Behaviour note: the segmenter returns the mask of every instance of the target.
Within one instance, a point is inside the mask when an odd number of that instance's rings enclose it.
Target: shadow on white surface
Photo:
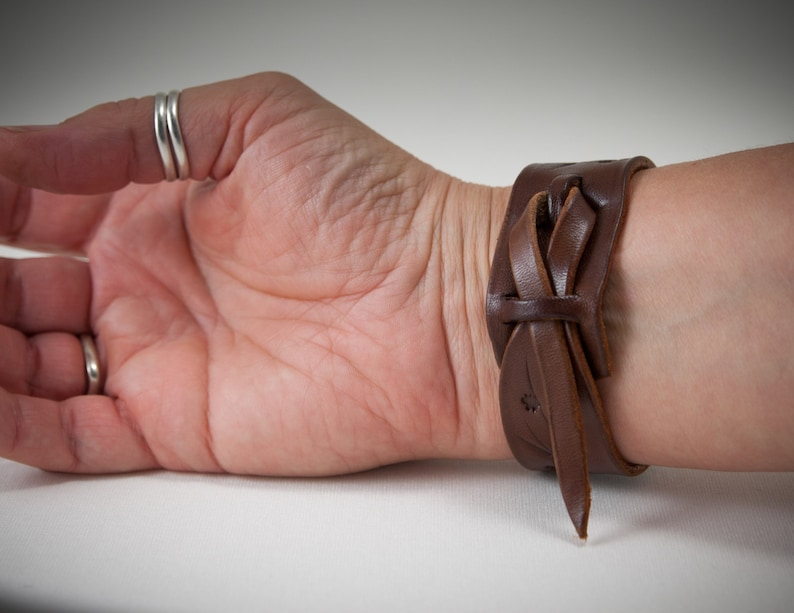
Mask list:
[[[514,462],[426,461],[395,465],[356,474],[325,478],[278,478],[178,473],[159,471],[114,475],[64,475],[16,465],[9,471],[9,462],[0,463],[8,478],[0,480],[0,496],[28,490],[67,490],[85,485],[99,495],[104,486],[116,493],[123,490],[127,481],[132,489],[170,485],[176,497],[182,488],[198,489],[211,498],[222,497],[225,489],[239,493],[247,491],[266,497],[297,496],[328,497],[328,503],[356,504],[356,499],[402,504],[415,500],[433,509],[448,508],[456,515],[476,516],[485,521],[506,525],[519,532],[532,531],[534,538],[543,535],[562,544],[575,542],[552,474],[525,471]],[[778,556],[790,562],[794,554],[794,473],[728,473],[651,467],[647,473],[635,479],[598,475],[592,476],[593,502],[589,547],[601,547],[654,534],[675,535],[687,541],[734,549],[746,553]]]
[[[652,468],[645,474],[631,481],[597,475],[593,480],[594,499],[605,499],[606,504],[598,504],[593,511],[597,522],[600,515],[618,515],[621,526],[612,533],[592,539],[591,545],[607,545],[614,541],[635,538],[639,534],[658,534],[678,537],[692,543],[721,548],[729,547],[741,553],[760,555],[774,555],[789,563],[794,557],[794,473],[736,473]]]
[[[641,611],[747,611],[755,602],[764,611],[786,611],[794,595],[789,576],[794,572],[794,474],[730,474],[654,468],[638,479],[595,477],[590,541],[581,545],[567,519],[554,476],[525,471],[514,462],[431,461],[403,464],[348,476],[319,479],[287,479],[153,472],[111,476],[76,476],[48,473],[0,460],[0,605],[20,605],[19,611],[308,611],[524,611],[529,598],[537,610]],[[566,589],[571,579],[583,589]]]

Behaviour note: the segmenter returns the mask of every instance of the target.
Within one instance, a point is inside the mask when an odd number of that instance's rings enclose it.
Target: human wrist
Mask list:
[[[454,456],[476,459],[500,459],[512,457],[503,432],[498,402],[498,368],[488,335],[484,308],[491,261],[511,189],[490,187],[464,182],[445,175],[438,178],[436,188],[440,194],[441,216],[442,315],[446,332],[450,363],[455,381],[459,431]]]

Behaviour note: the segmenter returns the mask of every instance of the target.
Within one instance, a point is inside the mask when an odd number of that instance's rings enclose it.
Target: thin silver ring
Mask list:
[[[165,172],[165,177],[167,181],[174,181],[177,177],[177,172],[175,167],[168,135],[167,120],[167,100],[166,95],[162,93],[158,93],[155,97],[154,110],[154,126],[158,149],[162,160]]]
[[[166,106],[167,124],[173,158],[176,163],[177,169],[177,175],[180,180],[189,179],[190,171],[187,154],[178,120],[178,102],[180,91],[174,90],[168,93]]]
[[[86,389],[85,394],[90,395],[99,394],[101,389],[101,373],[99,360],[95,342],[93,337],[87,334],[83,334],[79,336],[84,356],[86,379]]]

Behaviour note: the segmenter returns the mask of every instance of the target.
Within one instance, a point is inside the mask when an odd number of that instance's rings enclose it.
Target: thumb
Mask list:
[[[0,173],[19,184],[59,193],[92,194],[114,191],[130,183],[155,183],[165,179],[165,171],[158,149],[154,127],[154,95],[99,105],[54,126],[39,126],[0,128]],[[285,75],[274,73],[262,73],[257,75],[184,90],[179,97],[179,122],[190,165],[191,178],[201,180],[208,178],[221,179],[230,173],[245,148],[272,125],[290,113],[292,94],[309,91],[297,81]]]

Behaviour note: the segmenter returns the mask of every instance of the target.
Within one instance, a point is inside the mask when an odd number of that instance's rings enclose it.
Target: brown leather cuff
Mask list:
[[[539,164],[526,167],[515,182],[494,257],[486,304],[488,329],[500,370],[500,406],[505,433],[513,454],[527,469],[556,470],[565,505],[580,537],[586,539],[590,502],[589,472],[637,475],[647,467],[628,463],[617,449],[595,381],[610,374],[611,364],[602,312],[602,302],[615,245],[623,225],[625,189],[634,173],[654,166],[648,158],[638,157],[625,160],[571,164]]]

